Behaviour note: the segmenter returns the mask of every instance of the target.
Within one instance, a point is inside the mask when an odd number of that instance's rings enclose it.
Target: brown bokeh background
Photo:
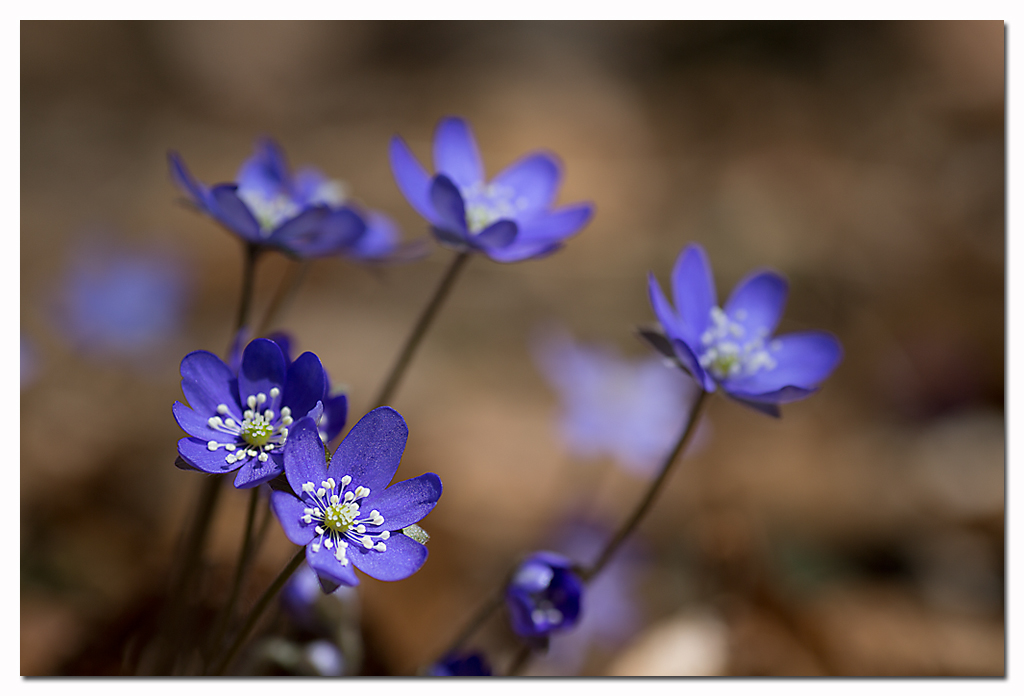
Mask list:
[[[202,477],[172,467],[179,431],[169,408],[181,396],[176,365],[190,349],[225,352],[242,270],[237,240],[177,202],[164,157],[175,147],[202,181],[229,181],[259,135],[274,135],[295,164],[310,163],[347,182],[360,202],[394,216],[409,240],[427,232],[392,181],[387,142],[397,132],[426,160],[436,119],[456,113],[473,123],[489,176],[531,148],[551,148],[566,164],[560,202],[594,201],[597,216],[565,249],[548,259],[504,266],[477,258],[467,268],[394,401],[412,432],[399,477],[434,471],[445,481],[444,497],[428,519],[431,558],[414,578],[391,585],[366,578],[359,588],[369,673],[407,674],[437,654],[521,554],[544,546],[568,511],[582,509],[611,527],[624,517],[644,485],[609,462],[574,462],[553,427],[559,404],[529,357],[530,332],[546,321],[562,322],[581,340],[612,342],[631,355],[646,355],[633,329],[654,319],[645,294],[648,270],[666,282],[676,254],[691,240],[706,246],[722,295],[753,266],[773,266],[791,279],[790,303],[781,330],[821,327],[839,335],[847,357],[819,395],[786,408],[780,422],[713,398],[706,445],[682,463],[640,531],[649,556],[636,597],[644,628],[620,648],[591,650],[586,674],[718,674],[995,675],[1004,674],[1004,29],[1001,22],[807,23],[22,22],[21,29],[21,331],[34,347],[35,376],[21,391],[21,668],[24,675],[120,673],[119,632],[165,583],[168,563]],[[184,259],[194,280],[188,322],[145,366],[82,355],[62,339],[49,317],[54,289],[82,232],[98,227],[133,249],[161,245]],[[335,382],[349,386],[352,422],[361,416],[451,252],[436,247],[424,262],[369,270],[335,259],[316,262],[279,326],[320,356]],[[215,520],[205,569],[210,597],[224,591],[241,533],[247,496],[229,488]],[[272,528],[243,601],[249,604],[294,551],[281,532]],[[259,266],[255,312],[263,312],[290,261],[274,256]],[[496,619],[477,640],[501,669],[515,648]]]

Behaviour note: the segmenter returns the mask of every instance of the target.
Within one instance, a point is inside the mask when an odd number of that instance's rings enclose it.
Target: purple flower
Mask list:
[[[177,257],[156,250],[133,252],[103,241],[84,244],[74,255],[71,267],[61,283],[57,318],[61,332],[84,351],[116,357],[134,357],[150,353],[178,333],[183,322],[188,294],[186,273]]]
[[[545,256],[559,249],[565,239],[580,230],[590,219],[594,207],[590,204],[578,204],[552,210],[561,177],[561,164],[552,154],[538,152],[525,156],[487,182],[475,139],[467,121],[449,116],[439,123],[435,132],[433,148],[435,174],[432,178],[416,159],[402,138],[395,135],[390,144],[391,167],[398,186],[413,208],[429,222],[433,233],[440,243],[458,250],[480,252],[499,262],[513,262]]]
[[[652,273],[649,278],[650,301],[666,336],[645,333],[645,337],[662,353],[674,359],[695,378],[705,391],[712,392],[719,386],[732,398],[769,415],[780,416],[779,405],[802,399],[816,391],[820,383],[830,375],[842,358],[842,347],[835,337],[824,331],[804,331],[771,338],[783,312],[788,288],[786,279],[772,271],[759,271],[750,274],[737,286],[723,308],[718,306],[712,272],[704,250],[698,244],[690,244],[679,256],[672,273],[672,286],[675,308],[668,302]]]
[[[237,374],[217,356],[207,351],[195,351],[186,356],[181,363],[182,389],[190,406],[175,401],[172,411],[178,423],[190,436],[179,440],[178,451],[182,459],[193,468],[209,473],[223,473],[238,470],[234,484],[238,488],[251,488],[275,477],[283,471],[284,455],[293,421],[308,415],[317,419],[321,416],[327,383],[325,373],[318,357],[309,351],[288,365],[280,347],[273,341],[261,338],[250,342],[244,351]]]
[[[583,582],[574,570],[572,561],[565,557],[551,552],[536,552],[519,565],[505,591],[506,606],[509,612],[513,631],[523,638],[536,638],[545,637],[555,631],[565,630],[575,625],[580,616]]]
[[[549,382],[559,393],[561,404],[559,423],[562,437],[570,451],[577,456],[591,458],[607,454],[632,473],[642,475],[652,473],[671,446],[692,406],[697,391],[692,382],[677,371],[667,368],[662,359],[651,357],[638,360],[626,360],[611,346],[578,344],[566,332],[545,335],[536,341],[534,348],[535,359]]]
[[[366,213],[347,202],[347,191],[339,181],[327,179],[320,171],[310,167],[303,168],[292,174],[280,147],[271,138],[257,142],[255,153],[241,167],[234,183],[224,183],[209,187],[194,179],[176,152],[168,153],[172,179],[196,207],[250,244],[276,249],[294,257],[305,259],[339,255],[358,261],[377,261],[408,258],[410,250],[400,246],[397,230],[392,221],[381,213]]]
[[[438,676],[443,677],[460,676],[479,677],[492,675],[492,670],[485,657],[479,652],[465,654],[456,654],[447,656],[437,663],[431,666],[428,671],[428,676]]]
[[[328,463],[323,442],[311,417],[298,421],[289,436],[289,445],[284,455],[285,476],[294,494],[279,490],[272,491],[271,504],[287,536],[293,543],[306,546],[306,561],[316,574],[325,593],[341,585],[353,586],[359,584],[353,566],[378,580],[392,581],[406,578],[418,570],[427,558],[427,548],[404,533],[433,509],[442,493],[442,484],[436,474],[430,473],[388,486],[396,471],[409,434],[403,418],[390,407],[378,407],[363,417],[341,442]]]

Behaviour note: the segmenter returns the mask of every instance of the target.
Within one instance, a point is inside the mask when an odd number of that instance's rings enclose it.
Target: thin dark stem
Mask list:
[[[506,676],[520,676],[522,671],[524,671],[533,653],[533,648],[529,645],[524,644],[520,647],[513,660]]]
[[[459,273],[469,258],[468,252],[460,252],[453,260],[406,341],[384,384],[373,403],[377,406],[386,405],[390,400],[415,352],[425,335],[437,312],[445,300]]]
[[[626,539],[635,529],[648,512],[672,469],[675,462],[685,447],[693,433],[708,392],[702,390],[694,404],[684,429],[673,448],[663,461],[660,471],[633,512],[608,542],[592,566],[582,573],[584,581],[590,581],[601,571]]]
[[[213,638],[208,645],[208,649],[211,653],[219,649],[230,621],[247,571],[253,554],[254,538],[253,534],[256,509],[259,499],[259,487],[254,487],[251,491],[242,543],[237,561],[231,588],[227,601],[222,608],[213,633]]]
[[[449,655],[456,653],[462,645],[466,643],[496,610],[502,605],[504,598],[504,582],[500,589],[491,596],[486,601],[473,616],[460,633],[449,645],[439,658],[438,661]]]
[[[278,317],[294,299],[299,287],[310,267],[310,262],[305,260],[290,265],[275,294],[258,329],[254,335],[262,336],[271,328]]]
[[[246,640],[268,605],[303,561],[305,557],[305,547],[301,547],[285,567],[260,597],[250,612],[244,624],[232,644],[213,667],[210,674],[221,676]]]
[[[235,326],[235,334],[247,324],[251,306],[255,273],[255,266],[260,248],[250,242],[245,249],[245,257],[243,265],[242,284],[241,294]],[[231,339],[234,340],[234,334]]]

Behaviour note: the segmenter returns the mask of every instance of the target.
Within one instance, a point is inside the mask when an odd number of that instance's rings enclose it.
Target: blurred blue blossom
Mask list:
[[[523,561],[516,570],[505,591],[505,600],[513,631],[524,639],[547,637],[553,632],[569,629],[579,621],[584,586],[570,559],[551,552],[543,551],[534,553]]]
[[[306,548],[306,561],[316,574],[324,591],[330,592],[340,585],[355,586],[359,582],[353,566],[378,579],[388,581],[404,579],[417,571],[427,559],[427,548],[405,533],[433,509],[442,493],[441,481],[435,474],[429,473],[388,486],[397,470],[408,436],[408,429],[400,414],[387,407],[379,407],[364,416],[341,442],[328,463],[324,445],[312,418],[299,419],[290,433],[284,456],[285,475],[292,491],[273,490],[270,503],[289,540]]]
[[[485,657],[479,651],[467,654],[449,655],[430,667],[427,672],[428,676],[439,676],[443,677],[458,676],[492,676],[492,670]]]
[[[339,255],[358,261],[402,260],[419,254],[419,247],[402,247],[397,228],[383,213],[365,212],[350,203],[346,187],[339,181],[328,179],[317,168],[305,167],[292,174],[281,148],[269,137],[258,142],[254,153],[241,167],[234,183],[224,183],[208,187],[193,177],[178,154],[172,151],[168,156],[172,179],[195,206],[248,243],[281,251],[293,257],[305,259]]]
[[[461,251],[479,252],[498,262],[513,262],[546,256],[561,248],[565,239],[579,231],[591,218],[594,206],[586,202],[552,210],[561,180],[561,165],[554,155],[542,152],[527,155],[508,167],[488,183],[473,133],[468,123],[461,118],[449,117],[439,121],[433,143],[434,176],[430,175],[419,163],[403,139],[397,135],[391,140],[390,153],[391,167],[398,186],[412,207],[431,224],[432,232],[440,243]]]
[[[653,472],[672,445],[688,415],[698,391],[693,382],[654,356],[631,361],[622,357],[613,346],[577,344],[565,331],[548,330],[537,335],[533,343],[534,358],[547,380],[558,392],[561,403],[559,422],[561,436],[573,455],[587,458],[609,455],[633,474],[646,475]]]
[[[672,273],[672,289],[675,307],[668,302],[653,274],[649,276],[650,302],[665,334],[664,338],[648,333],[647,337],[658,350],[678,361],[706,391],[713,392],[718,384],[731,398],[770,415],[780,416],[779,405],[802,399],[814,393],[840,362],[842,355],[841,344],[833,335],[823,331],[805,331],[771,338],[784,310],[789,285],[782,276],[771,271],[756,271],[744,278],[734,290],[723,308],[719,307],[711,268],[703,247],[691,243],[678,257]]]
[[[90,353],[111,357],[138,357],[149,353],[180,333],[190,292],[187,285],[188,276],[177,257],[163,250],[131,251],[103,241],[82,242],[72,257],[69,269],[58,286],[57,325],[62,334],[78,348]]]

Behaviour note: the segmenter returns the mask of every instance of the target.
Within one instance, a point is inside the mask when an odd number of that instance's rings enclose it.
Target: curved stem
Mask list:
[[[632,513],[605,546],[592,566],[582,573],[583,581],[588,582],[599,573],[626,539],[635,529],[651,507],[673,467],[676,460],[685,447],[693,433],[708,392],[702,390],[694,403],[686,424],[674,447],[664,460],[658,474]]]
[[[520,676],[525,669],[533,653],[533,648],[529,645],[524,644],[520,647],[513,660],[506,676]]]
[[[301,283],[304,279],[310,265],[309,261],[304,260],[290,265],[275,294],[267,311],[254,336],[263,336],[287,307],[294,299]]]
[[[259,247],[251,243],[247,243],[245,250],[245,257],[243,265],[242,288],[235,326],[235,334],[246,325],[251,306],[255,273],[255,266],[259,251]],[[234,340],[234,334],[231,339]]]
[[[502,605],[504,598],[504,591],[505,583],[503,583],[497,592],[492,595],[478,610],[455,639],[451,642],[446,650],[439,656],[438,661],[449,655],[456,653],[461,646],[471,638],[494,612]]]
[[[421,341],[439,309],[449,293],[459,273],[469,258],[468,252],[460,252],[453,260],[435,291],[431,299],[421,314],[405,343],[384,384],[374,401],[375,406],[386,405],[391,398]]]
[[[224,653],[214,666],[210,673],[217,676],[221,676],[245,641],[271,601],[303,561],[305,557],[305,546],[300,548],[286,566],[259,598],[249,614],[246,621],[228,650]]]
[[[259,498],[259,487],[254,487],[251,491],[242,543],[237,561],[231,588],[227,602],[222,608],[213,633],[213,638],[208,644],[208,650],[212,652],[218,650],[223,639],[239,596],[244,577],[253,554],[254,540],[253,534],[255,514]]]

